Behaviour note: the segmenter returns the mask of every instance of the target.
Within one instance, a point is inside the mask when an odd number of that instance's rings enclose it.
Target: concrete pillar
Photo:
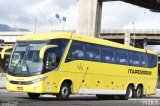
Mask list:
[[[124,44],[130,46],[131,40],[131,38],[130,33],[125,33]]]
[[[78,25],[77,29],[78,27],[77,32],[78,34],[87,35],[93,37],[99,37],[101,28],[101,23],[102,7],[102,1],[100,0],[80,0],[79,3],[78,18]]]

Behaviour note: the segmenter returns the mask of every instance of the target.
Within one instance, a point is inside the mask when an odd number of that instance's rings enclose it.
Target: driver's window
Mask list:
[[[56,54],[54,53],[49,52],[47,53],[46,54],[46,60],[45,64],[46,62],[45,67],[46,71],[50,71],[56,68],[57,64],[56,59]]]

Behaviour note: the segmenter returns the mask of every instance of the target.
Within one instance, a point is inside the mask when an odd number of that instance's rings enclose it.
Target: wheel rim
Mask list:
[[[128,97],[131,98],[133,94],[133,93],[132,89],[129,89],[129,92]]]
[[[140,97],[142,93],[140,89],[138,89],[137,92],[137,97]]]
[[[63,87],[61,91],[63,97],[66,97],[68,94],[68,88],[67,87]]]

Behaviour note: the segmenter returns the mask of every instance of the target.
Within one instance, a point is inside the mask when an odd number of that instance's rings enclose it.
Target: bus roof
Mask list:
[[[73,33],[61,32],[50,32],[48,33],[37,33],[33,34],[35,33],[27,35],[26,35],[19,37],[18,41],[26,41],[41,40],[47,40],[59,38],[63,38],[70,39],[72,34]]]
[[[137,48],[130,46],[129,46],[122,44],[114,42],[107,40],[105,40],[97,38],[90,37],[82,35],[80,37],[80,35],[67,32],[50,32],[48,33],[39,33],[33,34],[22,36],[17,40],[20,41],[35,41],[39,40],[40,41],[45,40],[56,39],[61,38],[68,39],[72,39],[86,42],[91,43],[104,45],[114,47],[125,49],[130,50],[142,52],[146,53],[145,52],[153,54],[157,54],[156,52],[148,50]]]

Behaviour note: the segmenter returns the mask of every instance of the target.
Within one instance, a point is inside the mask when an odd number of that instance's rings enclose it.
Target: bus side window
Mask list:
[[[52,70],[56,68],[57,66],[56,55],[53,51],[55,50],[52,49],[48,49],[45,54],[46,58],[45,56],[45,69],[47,72]]]
[[[157,61],[157,56],[152,54],[148,54],[148,67],[151,68],[156,67],[157,63],[158,59]]]
[[[134,66],[139,66],[140,61],[140,57],[139,52],[137,52],[129,51],[128,54],[129,61],[129,65]]]
[[[147,67],[147,55],[144,53],[140,53],[140,66],[143,67]]]
[[[94,44],[86,44],[85,48],[86,46],[85,50],[86,48],[86,53],[85,51],[86,55],[86,60],[97,61],[101,61],[101,46]]]
[[[85,59],[84,50],[84,43],[77,41],[73,41],[67,56],[66,61],[67,62],[74,60],[84,60]]]
[[[124,64],[124,65],[128,63],[127,60],[127,50],[120,49],[116,49],[116,63],[119,64]]]
[[[115,59],[115,53],[113,52],[115,52],[114,49],[115,48],[107,47],[102,47],[102,61],[105,62],[114,63]]]

